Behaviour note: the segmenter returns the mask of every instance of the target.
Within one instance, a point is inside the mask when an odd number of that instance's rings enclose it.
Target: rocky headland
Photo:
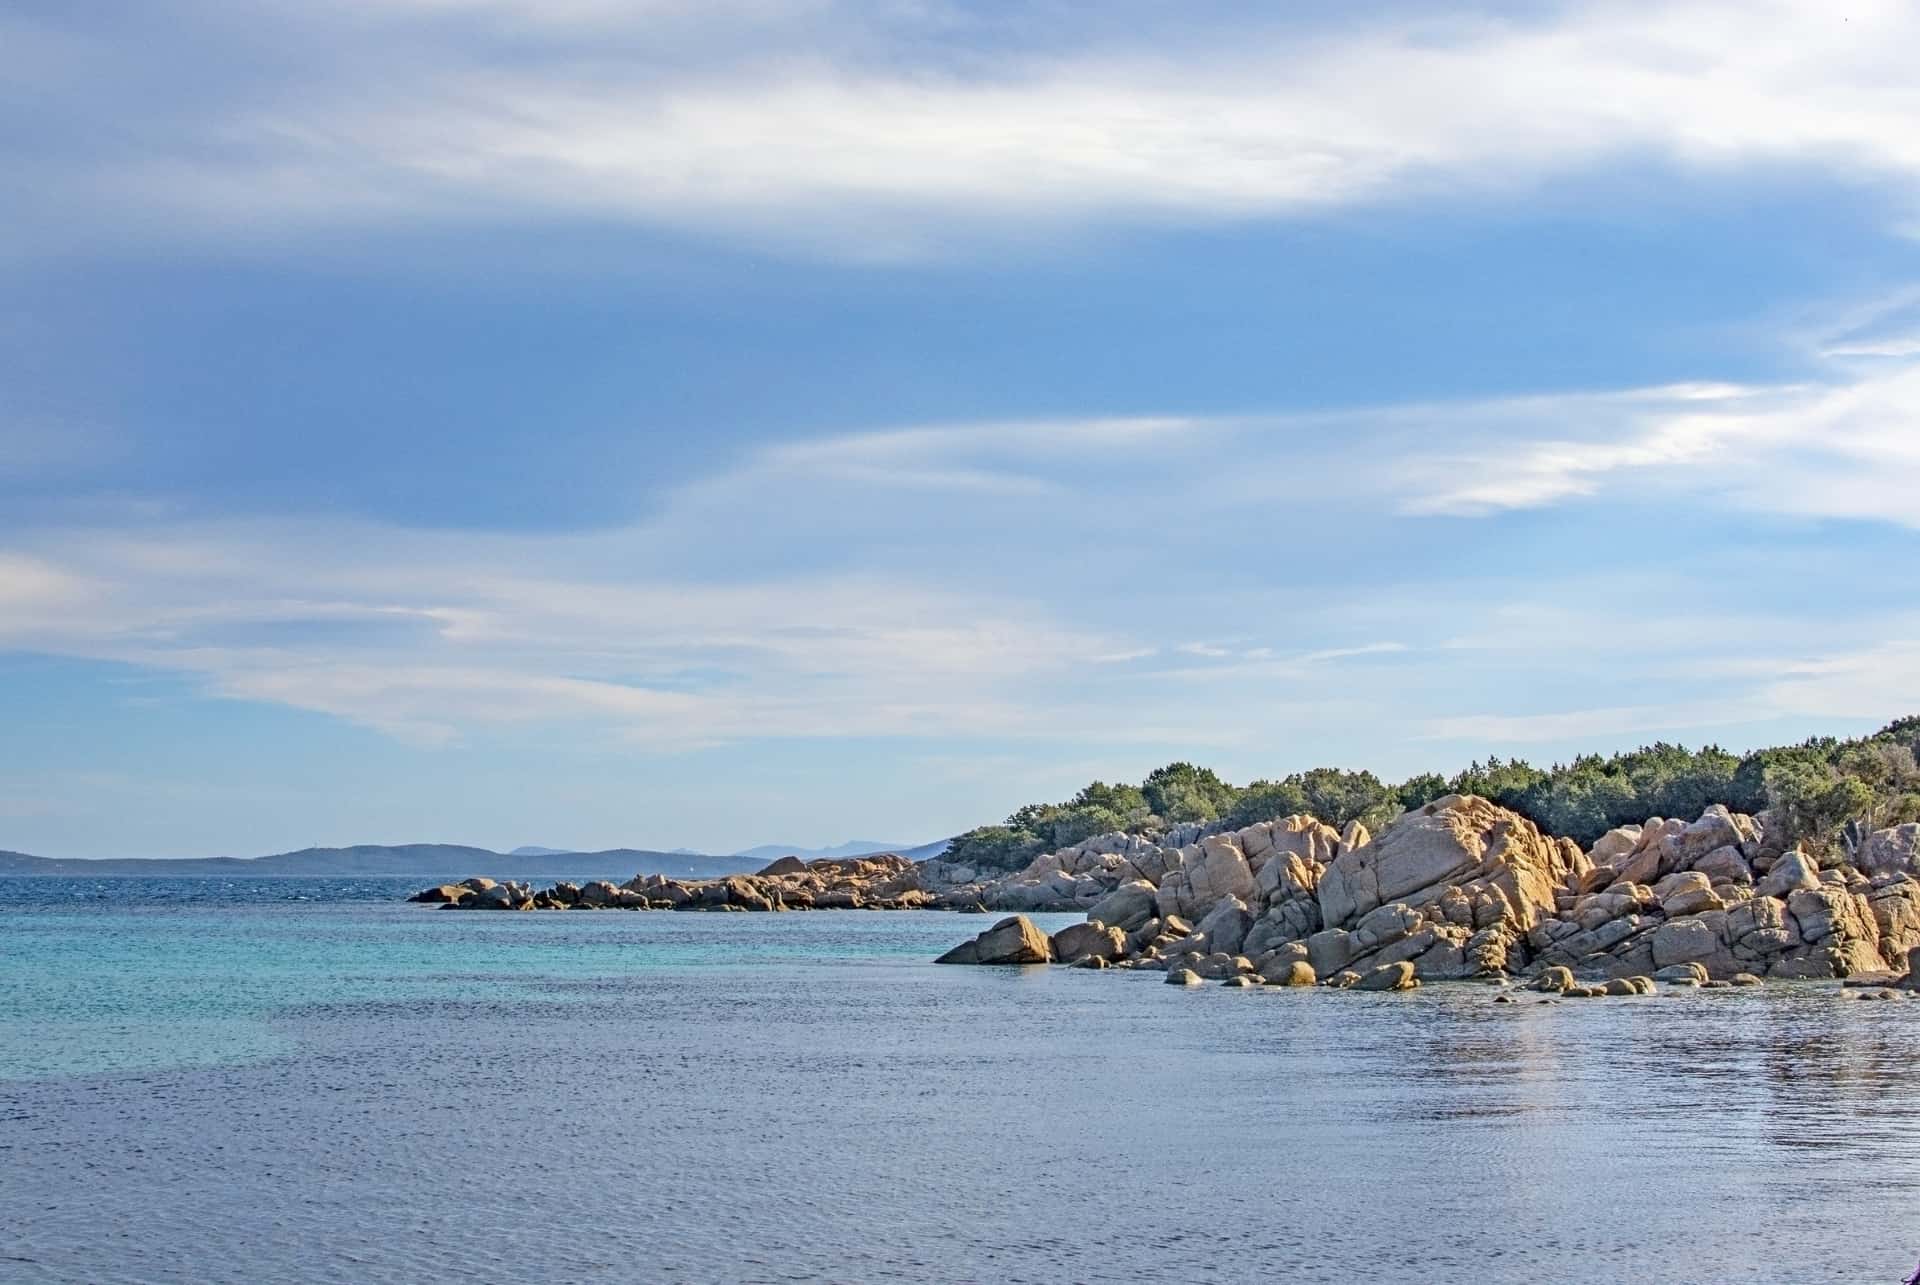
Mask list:
[[[1340,832],[1306,815],[1200,836],[1178,846],[1114,834],[1038,858],[1014,877],[949,892],[998,909],[1084,909],[1088,919],[1048,938],[1023,917],[1007,919],[942,958],[947,963],[1053,963],[1165,971],[1170,982],[1348,986],[1372,990],[1409,990],[1424,981],[1533,977],[1537,987],[1572,995],[1641,993],[1655,982],[1733,986],[1771,979],[1845,978],[1884,988],[1907,978],[1920,937],[1919,825],[1874,832],[1849,853],[1821,860],[1768,838],[1767,821],[1714,806],[1693,820],[1656,818],[1607,832],[1590,848],[1544,835],[1530,820],[1474,795],[1450,795],[1403,814],[1376,837],[1357,824]]]
[[[823,909],[941,909],[1016,912],[942,958],[945,963],[1044,964],[1165,971],[1170,981],[1408,989],[1430,981],[1529,977],[1539,986],[1571,995],[1636,993],[1654,982],[1733,986],[1773,979],[1851,979],[1884,988],[1904,979],[1920,939],[1920,824],[1881,830],[1841,854],[1820,858],[1770,837],[1767,820],[1712,806],[1694,820],[1659,818],[1609,831],[1586,850],[1479,796],[1450,795],[1403,814],[1376,836],[1355,822],[1341,831],[1303,814],[1226,831],[1184,826],[1158,838],[1112,833],[1037,858],[1016,873],[987,872],[937,859],[915,862],[891,854],[840,860],[779,859],[755,874],[694,881],[649,874],[625,882],[559,883],[544,889],[481,878],[427,889],[412,899],[458,909],[788,911]],[[1076,912],[1087,919],[1049,937],[1020,912]]]

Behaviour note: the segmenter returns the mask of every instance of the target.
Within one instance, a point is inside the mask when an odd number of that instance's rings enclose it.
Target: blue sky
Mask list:
[[[1920,17],[1899,3],[1374,5],[1198,6],[614,0],[178,0],[137,6],[9,5],[0,27],[0,847],[58,855],[200,855],[374,840],[734,849],[765,841],[923,840],[1180,757],[1244,780],[1330,763],[1401,775],[1499,752],[1543,760],[1663,738],[1744,746],[1864,729],[1919,709],[1920,99],[1909,70]]]

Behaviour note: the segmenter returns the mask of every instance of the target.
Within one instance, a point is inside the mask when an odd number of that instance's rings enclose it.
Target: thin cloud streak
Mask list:
[[[1093,221],[1211,223],[1445,194],[1497,195],[1639,154],[1703,172],[1798,161],[1920,189],[1920,101],[1904,57],[1920,40],[1920,13],[1891,1],[1852,4],[1844,24],[1818,3],[1569,4],[1544,17],[1389,17],[1328,28],[1247,26],[1168,43],[1143,30],[1132,44],[996,48],[990,64],[951,57],[938,8],[819,6],[782,22],[787,44],[768,49],[761,5],[732,5],[687,26],[685,6],[462,4],[419,1],[293,13],[316,63],[267,84],[209,82],[186,100],[207,108],[162,119],[125,156],[35,158],[36,181],[74,206],[107,198],[177,225],[232,232],[271,219],[282,227],[559,214],[669,226],[853,258],[940,253],[958,228],[1011,237]],[[490,35],[503,18],[544,32],[540,59],[506,60]],[[125,111],[110,100],[69,103],[76,114]],[[609,49],[650,50],[623,64]]]

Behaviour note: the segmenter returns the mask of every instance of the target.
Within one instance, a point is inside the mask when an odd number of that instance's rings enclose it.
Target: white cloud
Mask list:
[[[1444,191],[1501,192],[1640,152],[1703,169],[1794,160],[1914,184],[1920,177],[1920,93],[1906,64],[1920,37],[1920,12],[1893,0],[1849,4],[1845,14],[1812,2],[1566,5],[1545,16],[1352,17],[1324,31],[1258,22],[1165,40],[1149,23],[1134,40],[999,45],[970,58],[950,38],[956,19],[938,6],[813,6],[778,20],[751,2],[708,12],[686,36],[691,6],[462,0],[391,0],[327,16],[305,11],[316,69],[263,85],[198,85],[209,114],[161,120],[149,145],[64,175],[80,195],[118,194],[145,207],[228,228],[262,218],[353,221],[554,211],[743,234],[863,256],[923,252],[968,224],[1011,235],[1093,219],[1200,221],[1274,215]],[[536,54],[510,60],[486,35],[502,17],[542,31]]]
[[[1920,643],[1901,640],[1787,662],[1781,667],[1779,678],[1765,687],[1765,699],[1780,710],[1799,716],[1822,718],[1886,718],[1920,709]]]
[[[198,677],[211,692],[327,713],[417,741],[448,741],[469,730],[538,720],[600,723],[645,746],[667,749],[761,737],[1027,733],[1046,716],[1019,697],[1024,684],[1067,672],[1085,657],[1125,650],[1125,636],[1059,624],[1023,600],[843,571],[719,583],[580,570],[644,558],[644,530],[562,537],[454,536],[357,525],[284,522],[111,530],[49,529],[32,533],[36,552],[0,554],[0,647],[116,661]]]
[[[1394,468],[1400,511],[1415,515],[1483,516],[1597,496],[1654,498],[1822,518],[1863,519],[1920,527],[1920,508],[1910,499],[1920,479],[1920,363],[1879,364],[1854,377],[1837,371],[1835,384],[1724,389],[1707,396],[1654,388],[1629,395],[1578,395],[1433,410],[1434,437],[1463,440],[1461,446],[1412,452]]]

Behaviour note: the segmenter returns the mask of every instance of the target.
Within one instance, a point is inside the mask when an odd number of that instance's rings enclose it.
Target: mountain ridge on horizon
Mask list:
[[[814,848],[773,843],[756,845],[730,854],[734,856],[769,861],[790,855],[807,860],[822,859],[840,859],[884,853],[905,854],[910,851],[932,846],[928,844],[893,844],[867,840],[853,839],[839,844]]]
[[[524,879],[628,878],[653,873],[679,877],[710,878],[751,871],[758,867],[752,859],[729,855],[675,853],[622,847],[597,851],[503,852],[468,845],[420,843],[391,845],[368,844],[339,847],[314,847],[253,857],[137,858],[50,858],[0,849],[0,877],[41,876],[94,877],[196,877],[235,876],[292,878],[359,877],[363,878],[410,877],[426,882],[479,876]]]
[[[252,857],[54,858],[0,849],[0,877],[43,876],[94,877],[205,877],[228,876],[303,878],[352,877],[411,877],[447,880],[478,876],[514,878],[626,878],[654,873],[685,878],[712,878],[753,871],[782,856],[795,855],[803,859],[842,858],[890,852],[918,860],[943,853],[949,840],[909,847],[854,840],[830,848],[810,849],[770,843],[730,854],[709,854],[682,848],[667,851],[621,847],[591,851],[524,845],[505,852],[470,845],[429,843],[317,846]]]

